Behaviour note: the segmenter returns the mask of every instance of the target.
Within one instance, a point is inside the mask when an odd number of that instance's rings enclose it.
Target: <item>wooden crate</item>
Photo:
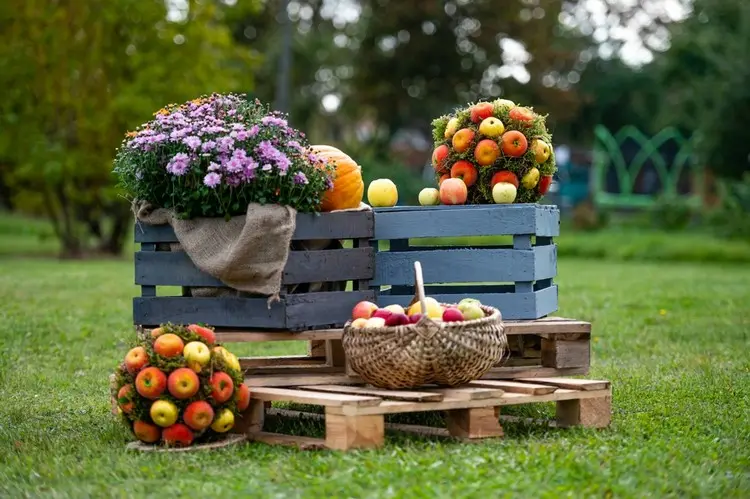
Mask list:
[[[169,243],[177,243],[177,238],[169,225],[153,226],[138,224],[135,229],[135,240],[142,246],[135,256],[135,283],[141,286],[141,297],[134,298],[133,307],[134,325],[150,327],[169,322],[180,324],[199,322],[206,323],[220,330],[228,328],[245,330],[268,329],[293,331],[325,327],[341,327],[350,318],[352,307],[361,300],[374,300],[376,294],[369,286],[374,273],[374,251],[369,242],[374,233],[374,220],[372,211],[330,213],[318,215],[298,214],[293,241],[324,240],[352,240],[351,248],[314,250],[291,250],[283,277],[284,290],[289,285],[323,282],[349,283],[354,291],[331,291],[282,294],[281,301],[268,308],[266,297],[190,297],[185,289],[191,287],[225,287],[223,283],[197,269],[185,253],[169,251]],[[183,289],[183,296],[157,296],[157,287],[178,286]]]
[[[251,403],[234,431],[246,433],[250,440],[268,443],[294,446],[308,449],[321,448],[344,450],[381,447],[384,443],[385,415],[417,412],[446,411],[446,428],[441,429],[409,425],[391,425],[392,428],[470,440],[477,440],[503,436],[503,429],[499,422],[500,410],[502,406],[547,402],[556,402],[556,424],[561,427],[578,426],[600,428],[609,426],[611,418],[611,387],[608,381],[555,378],[536,378],[508,381],[475,381],[463,386],[449,389],[428,386],[413,390],[380,390],[364,386],[338,385],[302,385],[289,388],[259,387],[252,389]],[[325,408],[325,415],[295,412],[310,417],[322,417],[325,421],[325,439],[263,432],[264,416],[271,402],[283,402],[321,406]],[[289,415],[292,411],[270,409],[277,414]]]
[[[389,249],[379,251],[375,257],[375,276],[371,284],[378,293],[377,303],[382,306],[396,303],[406,306],[414,295],[413,262],[417,260],[421,262],[427,294],[442,302],[455,303],[468,296],[479,299],[483,303],[500,309],[504,319],[511,320],[540,318],[555,312],[558,306],[557,286],[553,282],[557,268],[557,255],[553,237],[559,235],[560,212],[556,206],[531,204],[513,204],[509,205],[481,205],[383,208],[375,210],[375,241],[389,241]],[[512,236],[512,244],[491,246],[426,246],[419,238],[461,238],[475,236]]]
[[[310,344],[306,355],[240,358],[240,363],[246,374],[248,386],[282,387],[286,386],[346,383],[356,384],[363,382],[356,374],[347,369],[344,351],[341,342],[343,329],[327,329],[300,332],[225,330],[217,330],[217,341],[223,343],[244,342],[291,341],[304,341]],[[554,317],[536,320],[506,321],[505,328],[511,355],[485,375],[483,379],[510,379],[519,377],[562,376],[587,374],[590,366],[590,348],[591,324],[584,321]]]

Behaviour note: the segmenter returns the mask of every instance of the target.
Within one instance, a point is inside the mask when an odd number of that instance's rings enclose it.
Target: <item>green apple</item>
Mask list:
[[[470,303],[474,304],[479,305],[481,304],[480,300],[472,298],[465,298],[461,300],[458,305],[466,304]]]
[[[210,361],[211,354],[210,350],[206,344],[200,341],[193,341],[184,346],[183,355],[186,361],[188,367],[197,373],[200,373],[203,367],[207,365]]]
[[[493,105],[503,108],[507,110],[516,107],[516,105],[513,101],[506,99],[495,99],[497,100],[493,101]]]
[[[510,204],[514,202],[517,194],[517,190],[515,186],[511,183],[507,182],[498,182],[492,189],[492,196],[495,203],[502,204]]]
[[[392,304],[385,307],[383,309],[388,310],[394,314],[405,314],[405,309],[400,305],[396,304]]]
[[[461,122],[455,116],[448,121],[444,135],[445,139],[450,139],[456,132],[459,128]]]
[[[440,203],[440,199],[439,190],[435,188],[425,188],[420,191],[418,198],[420,205],[425,206],[437,205]]]
[[[485,315],[483,311],[477,303],[463,303],[459,304],[458,308],[462,313],[465,320],[471,320],[483,318]]]
[[[523,177],[521,182],[526,189],[532,189],[536,186],[539,181],[540,177],[540,172],[538,168],[532,167]]]
[[[211,425],[211,429],[218,433],[224,433],[230,430],[234,425],[234,414],[227,408],[223,408],[216,417]]]

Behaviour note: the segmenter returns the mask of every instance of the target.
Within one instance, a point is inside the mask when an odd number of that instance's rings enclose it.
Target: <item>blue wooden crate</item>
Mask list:
[[[381,208],[375,210],[375,246],[380,248],[375,257],[375,275],[371,284],[377,293],[377,301],[380,306],[395,304],[407,305],[414,295],[413,261],[421,261],[427,294],[441,302],[454,303],[466,297],[478,298],[484,304],[499,308],[505,320],[538,319],[556,311],[558,307],[557,287],[553,282],[557,269],[557,252],[552,238],[559,235],[560,216],[557,206],[533,204],[485,205]],[[478,236],[508,236],[508,244],[486,245],[470,242],[459,245],[442,245],[441,238],[472,238]],[[383,241],[389,241],[387,250]],[[419,238],[431,238],[427,242]]]
[[[145,327],[152,327],[169,322],[180,324],[203,322],[220,329],[245,330],[286,330],[299,331],[309,329],[340,327],[351,317],[352,308],[361,300],[374,300],[375,294],[369,283],[374,271],[374,250],[370,245],[374,222],[372,211],[328,213],[317,215],[298,213],[293,241],[324,240],[352,240],[350,247],[307,250],[293,247],[283,273],[281,300],[267,307],[267,297],[235,296],[199,297],[191,296],[190,287],[227,288],[222,282],[198,269],[183,251],[170,251],[170,245],[178,241],[170,225],[154,226],[139,223],[135,228],[135,239],[141,246],[134,259],[135,283],[141,286],[141,296],[133,299],[133,314],[134,324]],[[306,289],[310,283],[336,283],[335,290],[286,293],[287,285],[296,289]],[[182,296],[157,296],[157,287],[182,287]],[[343,290],[348,282],[352,291]]]

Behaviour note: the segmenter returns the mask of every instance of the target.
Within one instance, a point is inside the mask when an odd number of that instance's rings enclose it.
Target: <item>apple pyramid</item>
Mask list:
[[[187,446],[212,439],[231,430],[237,417],[249,406],[250,390],[243,382],[241,366],[236,356],[215,342],[215,334],[212,329],[195,324],[180,326],[168,324],[152,330],[138,339],[138,344],[131,348],[115,372],[112,394],[123,422],[140,441],[153,444],[162,443],[167,446]]]
[[[491,102],[479,102],[455,111],[452,115],[441,116],[433,121],[433,136],[435,148],[432,155],[432,164],[439,184],[450,178],[460,178],[468,188],[468,204],[509,203],[533,203],[539,201],[548,191],[556,168],[550,133],[546,130],[545,117],[534,112],[532,108],[519,106],[509,100],[499,99]]]

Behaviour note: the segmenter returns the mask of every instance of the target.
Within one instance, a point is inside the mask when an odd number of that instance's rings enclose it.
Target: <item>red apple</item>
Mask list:
[[[158,441],[162,435],[159,427],[145,421],[139,420],[134,422],[133,427],[133,433],[138,439],[146,443],[154,443]]]
[[[133,398],[135,394],[133,385],[128,383],[120,388],[117,395],[117,402],[122,411],[127,414],[131,413],[134,407],[134,403]]]
[[[527,108],[523,107],[514,107],[509,113],[509,117],[514,120],[524,122],[531,122],[534,118],[534,113]]]
[[[136,389],[139,394],[145,398],[152,400],[157,399],[164,392],[167,387],[167,377],[164,372],[155,367],[147,367],[139,372],[135,381]]]
[[[541,195],[545,195],[548,191],[551,185],[553,179],[553,175],[546,175],[542,176],[537,187],[538,191]]]
[[[163,328],[159,327],[158,328],[152,329],[150,334],[153,339],[155,339],[162,335],[165,332]]]
[[[467,187],[463,180],[456,178],[452,178],[444,181],[440,186],[440,198],[442,203],[446,205],[460,205],[466,202],[468,195]]]
[[[469,150],[475,137],[475,133],[472,129],[464,128],[455,133],[452,139],[452,144],[455,151],[460,153]]]
[[[450,174],[444,174],[439,178],[438,185],[441,185],[443,181],[448,179],[451,178]]]
[[[493,105],[489,102],[482,102],[474,105],[471,109],[471,120],[475,123],[479,123],[493,115],[494,109]]]
[[[464,317],[462,313],[458,308],[452,307],[447,307],[443,313],[442,320],[445,322],[456,322],[463,321]]]
[[[491,165],[496,161],[500,154],[500,148],[495,140],[487,139],[483,139],[476,145],[474,156],[477,163],[481,166],[487,166]]]
[[[184,344],[181,338],[175,334],[171,333],[160,335],[154,342],[153,348],[155,352],[163,357],[169,358],[176,357],[182,354],[184,348]]]
[[[204,401],[196,401],[191,403],[186,407],[182,418],[186,425],[192,429],[198,431],[202,430],[210,426],[214,417],[214,410],[208,402]]]
[[[220,404],[225,402],[230,399],[233,394],[234,388],[232,378],[227,374],[223,372],[215,372],[210,379],[210,384],[212,388],[212,396],[215,401]]]
[[[513,184],[517,189],[519,185],[519,181],[517,176],[512,172],[508,170],[503,170],[495,173],[491,179],[491,188],[493,188],[497,183],[504,182]]]
[[[421,320],[423,316],[423,314],[419,313],[414,313],[416,314],[411,314],[409,317],[409,322],[413,324],[415,324]]]
[[[457,178],[463,180],[463,181],[467,188],[475,184],[478,178],[478,173],[476,168],[469,161],[463,160],[459,160],[452,165],[450,172],[451,178]]]
[[[241,383],[238,388],[238,392],[237,409],[241,412],[246,410],[249,405],[251,393],[249,387],[243,383]]]
[[[442,172],[446,170],[446,161],[450,151],[449,147],[445,144],[442,144],[435,149],[432,156],[432,164],[434,169],[438,172]]]
[[[402,313],[392,313],[386,320],[385,326],[397,326],[402,325],[409,324],[409,318],[406,314]]]
[[[506,156],[515,157],[519,157],[524,155],[528,148],[528,142],[524,134],[516,130],[511,130],[504,133],[501,138],[502,144],[502,151]]]
[[[191,324],[186,328],[190,331],[202,337],[208,345],[213,345],[215,341],[215,335],[214,331],[208,328],[195,324]]]
[[[125,365],[128,372],[134,374],[141,370],[144,367],[148,365],[149,359],[148,355],[144,347],[138,346],[131,349],[125,356]]]
[[[200,387],[200,382],[196,372],[189,368],[178,368],[169,375],[167,384],[169,392],[172,396],[178,399],[187,399],[193,397],[198,391]]]
[[[379,317],[384,319],[388,319],[393,313],[392,311],[384,308],[382,309],[378,309],[372,314],[371,318]]]
[[[371,315],[378,309],[377,305],[369,301],[361,301],[354,306],[352,313],[352,319],[355,320],[361,318],[368,319],[373,316]]]
[[[194,437],[192,432],[189,427],[181,423],[176,423],[164,429],[162,433],[162,437],[166,445],[180,447],[191,445]]]

